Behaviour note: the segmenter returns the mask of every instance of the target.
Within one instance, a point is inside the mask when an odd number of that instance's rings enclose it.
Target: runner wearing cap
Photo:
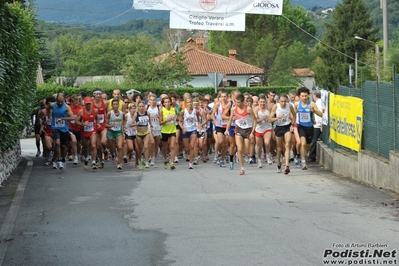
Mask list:
[[[93,109],[94,101],[89,97],[85,97],[84,100],[85,105],[83,109],[79,111],[77,115],[75,120],[75,124],[82,127],[82,133],[83,153],[85,160],[84,165],[84,169],[88,169],[88,158],[90,147],[92,154],[92,169],[97,169],[98,167],[96,162],[97,154],[96,143],[97,145],[97,138],[96,133],[97,129],[101,127],[97,113],[97,110]]]
[[[102,94],[103,94],[101,90],[97,88],[93,91],[94,101],[93,107],[96,111],[97,109],[97,114],[99,121],[100,128],[99,126],[96,131],[97,143],[97,154],[99,158],[100,162],[100,168],[104,168],[104,159],[108,159],[108,154],[106,150],[107,148],[107,144],[108,144],[106,135],[107,131],[106,127],[105,126],[105,118],[107,114],[107,108],[105,102],[102,98]],[[104,158],[103,155],[103,151],[104,153]]]

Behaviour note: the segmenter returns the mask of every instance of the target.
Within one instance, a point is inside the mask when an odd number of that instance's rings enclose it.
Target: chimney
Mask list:
[[[194,47],[194,41],[191,37],[187,39],[186,44],[187,42],[187,47]]]
[[[236,52],[237,54],[236,50],[228,50],[229,54],[229,58],[234,59],[235,61],[236,57]]]
[[[204,50],[204,39],[202,38],[197,38],[196,41],[197,49],[200,50]]]

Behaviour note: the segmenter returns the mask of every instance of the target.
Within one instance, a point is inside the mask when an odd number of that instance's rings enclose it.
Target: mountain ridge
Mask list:
[[[118,25],[125,23],[133,19],[169,19],[169,11],[148,11],[132,9],[133,0],[119,0],[117,4],[113,1],[105,0],[60,0],[56,1],[52,0],[36,0],[34,3],[34,7],[37,12],[37,19],[49,22],[72,24],[95,24]],[[292,4],[302,6],[307,10],[315,6],[328,7],[334,7],[340,0],[321,0],[317,1],[311,0],[291,0]]]

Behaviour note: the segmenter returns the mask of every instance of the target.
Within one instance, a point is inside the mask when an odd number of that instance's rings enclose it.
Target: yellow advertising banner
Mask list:
[[[361,147],[362,134],[363,126],[363,100],[359,98],[354,97],[337,95],[330,93],[330,101],[329,105],[330,117],[329,119],[330,123],[330,137],[338,144],[356,151],[360,151]]]

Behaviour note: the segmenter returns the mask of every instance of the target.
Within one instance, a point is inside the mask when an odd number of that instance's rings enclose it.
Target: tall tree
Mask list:
[[[136,51],[133,55],[129,56],[124,70],[126,77],[126,83],[134,87],[144,87],[153,88],[165,86],[170,87],[184,87],[192,78],[187,69],[188,65],[184,58],[183,53],[170,52],[159,56],[150,44],[141,46],[141,49]]]
[[[286,49],[296,41],[305,42],[309,40],[310,36],[305,31],[311,34],[315,34],[315,28],[304,8],[297,6],[294,7],[289,0],[284,0],[283,5],[283,16],[260,15],[246,14],[246,30],[243,32],[211,32],[209,42],[209,46],[212,51],[221,54],[226,54],[229,49],[233,49],[237,50],[237,59],[257,66],[265,70],[264,84],[271,84],[275,79],[281,75],[278,68],[273,68],[277,58],[282,49]]]
[[[350,64],[354,65],[355,52],[357,52],[360,60],[364,58],[367,50],[374,49],[373,43],[355,39],[355,36],[359,36],[369,41],[373,42],[377,41],[375,35],[377,31],[372,29],[372,22],[370,18],[370,10],[362,0],[343,0],[342,3],[338,3],[333,14],[333,22],[330,24],[326,24],[326,31],[323,37],[323,42],[319,46],[319,57],[315,61],[314,68],[316,81],[321,85],[332,90],[336,89],[338,82],[344,84],[348,84],[348,70]]]
[[[388,66],[396,65],[397,72],[399,69],[399,29],[398,27],[394,33],[393,32],[393,37],[389,51],[388,56]]]

